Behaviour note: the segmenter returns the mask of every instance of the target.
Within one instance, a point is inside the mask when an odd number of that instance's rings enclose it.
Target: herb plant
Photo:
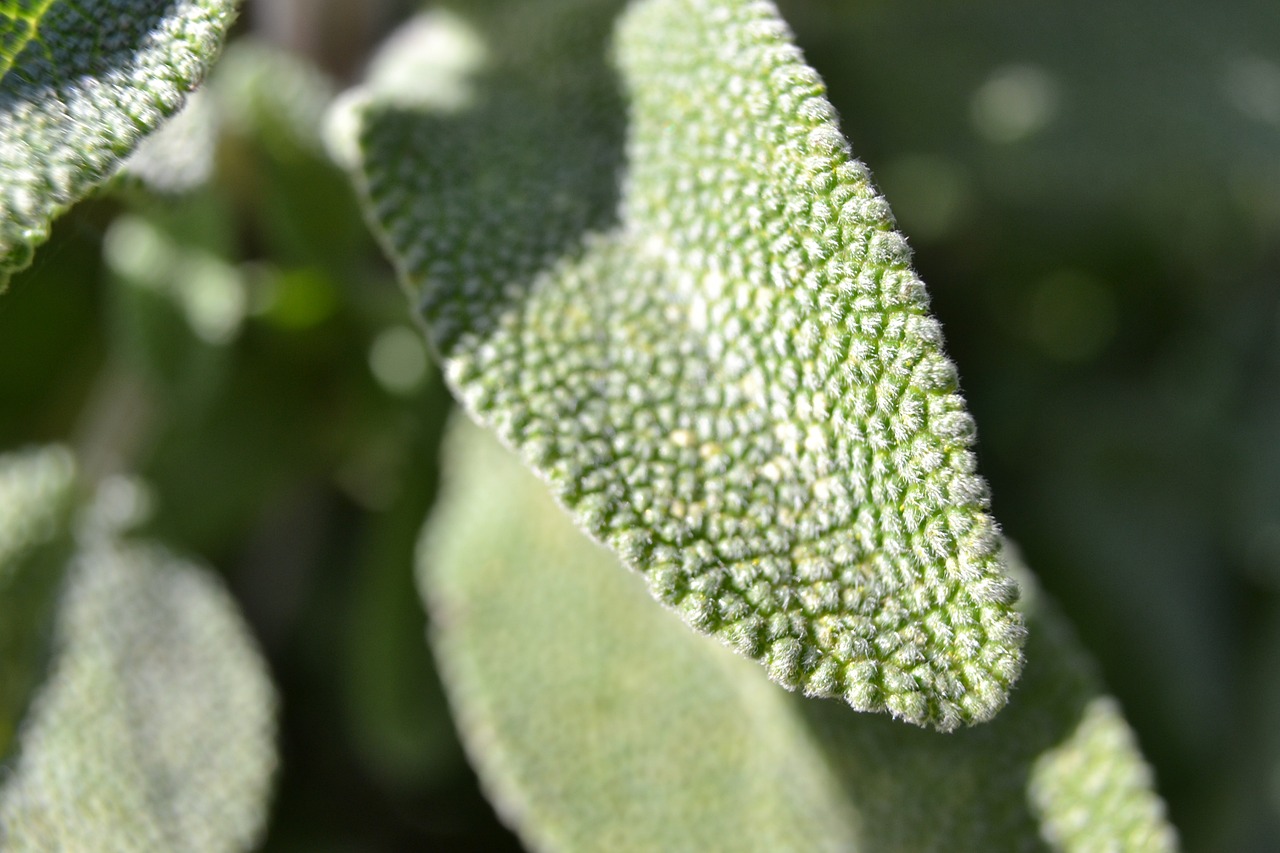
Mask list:
[[[778,9],[765,0],[552,0],[442,4],[406,18],[345,92],[301,57],[247,35],[229,39],[231,0],[46,2],[0,11],[0,273],[10,285],[0,309],[0,349],[45,362],[0,383],[16,414],[0,421],[0,847],[7,850],[314,848],[328,820],[302,777],[367,773],[399,813],[462,789],[454,729],[488,799],[522,844],[537,850],[1175,850],[1180,844],[1135,733],[1067,614],[1081,615],[1069,582],[1060,608],[996,523],[961,379],[902,230]],[[1068,361],[1104,346],[1108,291],[1065,277],[1041,288],[1029,327]],[[1057,96],[1045,73],[1013,65],[991,78],[973,100],[975,126],[1003,145],[1039,131]],[[915,161],[933,205],[916,221],[946,228],[947,169]],[[1258,57],[1232,71],[1247,94],[1280,79],[1280,68]],[[100,305],[64,307],[56,281],[99,280]],[[808,2],[783,5],[799,22],[859,17]],[[470,848],[516,843],[492,826],[455,831]],[[1275,592],[1262,599],[1250,648],[1263,648]],[[383,828],[387,848],[412,844]]]

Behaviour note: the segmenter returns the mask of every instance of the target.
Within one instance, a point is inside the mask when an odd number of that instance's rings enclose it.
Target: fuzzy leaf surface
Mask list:
[[[545,851],[826,850],[914,853],[957,850],[1086,851],[1171,851],[1178,845],[1147,765],[1116,702],[1100,689],[1090,661],[1050,603],[1035,595],[1024,603],[1030,627],[1026,671],[1007,709],[989,725],[946,734],[899,725],[884,717],[787,694],[763,678],[759,670],[651,606],[638,580],[614,569],[616,557],[586,539],[547,495],[546,489],[487,434],[459,420],[449,440],[445,489],[420,550],[419,577],[432,617],[434,647],[464,741],[491,799],[532,848]]]
[[[188,92],[201,81],[233,18],[235,0],[33,0],[0,6],[0,289],[11,275],[29,265],[36,247],[47,239],[51,221],[109,176],[142,139],[181,106]]]
[[[26,709],[12,753],[0,777],[0,848],[9,851],[94,850],[238,851],[250,849],[262,829],[274,766],[274,694],[263,663],[229,596],[209,573],[150,545],[124,542],[100,528],[77,536],[52,617],[51,647],[42,681]]]
[[[989,719],[1003,704],[1021,666],[1023,626],[1012,606],[1018,592],[997,561],[998,534],[971,448],[974,431],[906,245],[862,164],[852,158],[816,73],[806,66],[772,4],[734,0],[643,0],[619,15],[611,4],[562,1],[506,5],[496,14],[449,20],[482,46],[482,59],[425,78],[421,88],[368,89],[359,139],[360,175],[370,215],[420,310],[452,385],[467,407],[544,477],[581,526],[645,575],[653,594],[695,627],[765,665],[771,678],[787,687],[944,730]]]

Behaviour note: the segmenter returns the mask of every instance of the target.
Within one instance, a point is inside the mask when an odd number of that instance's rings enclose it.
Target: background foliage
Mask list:
[[[992,484],[994,513],[1071,620],[1136,729],[1188,850],[1270,850],[1280,843],[1280,353],[1280,21],[1267,3],[1029,4],[794,0],[780,4],[810,62],[823,74],[856,154],[868,163],[911,241],[979,428],[981,469]],[[438,443],[449,403],[406,316],[403,298],[361,220],[345,178],[322,151],[317,124],[329,97],[353,78],[372,44],[409,10],[396,5],[264,2],[245,5],[235,37],[204,93],[215,139],[199,189],[156,194],[146,168],[69,213],[0,301],[0,448],[67,440],[92,474],[133,469],[150,484],[155,508],[146,530],[178,551],[199,555],[221,571],[267,654],[280,695],[282,762],[266,850],[519,849],[479,795],[457,745],[423,638],[424,619],[409,570],[419,525],[434,500]]]

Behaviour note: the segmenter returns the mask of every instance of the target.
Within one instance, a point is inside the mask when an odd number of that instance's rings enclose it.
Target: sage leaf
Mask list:
[[[1012,608],[1018,588],[1001,570],[986,484],[975,472],[974,429],[907,247],[863,165],[852,158],[816,73],[806,66],[771,4],[741,0],[643,0],[618,16],[612,5],[559,0],[447,18],[474,48],[418,88],[369,86],[358,109],[358,177],[371,219],[418,305],[449,381],[466,406],[544,477],[581,526],[645,576],[652,593],[691,625],[765,665],[771,678],[787,687],[944,730],[987,720],[1003,705],[1021,667],[1022,619]]]
[[[36,247],[47,239],[51,221],[109,176],[144,137],[181,106],[188,92],[201,81],[232,20],[235,0],[38,0],[6,5],[0,12],[0,290],[11,275],[29,265]]]
[[[179,111],[155,132],[145,137],[125,161],[118,174],[124,185],[136,184],[157,195],[174,196],[189,192],[205,184],[213,174],[219,117],[205,90],[201,89],[193,92]]]
[[[49,666],[19,729],[17,745],[0,781],[0,848],[9,851],[84,850],[234,851],[250,849],[262,829],[274,765],[274,694],[263,663],[229,596],[209,573],[152,545],[123,541],[107,526],[84,524],[67,568],[54,619]],[[100,501],[94,512],[110,516],[114,509]]]
[[[1147,766],[1114,699],[1103,693],[1088,658],[1050,602],[1033,593],[1023,603],[1030,627],[1026,671],[1006,710],[990,724],[944,735],[788,694],[713,641],[684,630],[671,615],[651,606],[638,579],[612,569],[616,557],[588,541],[556,506],[540,483],[483,431],[459,421],[448,441],[445,489],[420,548],[419,577],[431,615],[433,645],[465,744],[499,812],[533,849],[546,851],[827,850],[916,853],[953,850],[1170,851],[1178,846]]]
[[[0,760],[8,755],[18,725],[43,674],[49,654],[49,633],[44,627],[51,621],[67,557],[67,524],[72,502],[74,468],[70,455],[60,449],[31,449],[0,456]]]

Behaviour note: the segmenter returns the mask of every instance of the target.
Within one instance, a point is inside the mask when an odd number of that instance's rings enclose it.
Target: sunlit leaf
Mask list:
[[[182,109],[154,133],[144,138],[125,162],[120,174],[139,183],[149,191],[162,195],[172,195],[187,192],[205,183],[212,175],[217,142],[218,120],[217,110],[203,90],[197,90],[188,99]]]
[[[320,70],[301,56],[264,42],[245,37],[236,41],[228,47],[209,85],[230,129],[244,137],[260,136],[285,156],[303,150],[319,154],[322,150],[320,131],[328,105],[334,96],[333,83]]]
[[[102,519],[112,516],[119,499],[100,501],[95,522],[83,524],[53,620],[52,650],[43,680],[23,720],[13,754],[0,781],[0,848],[15,851],[85,850],[106,851],[161,850],[225,851],[249,849],[262,829],[274,764],[274,694],[261,660],[230,598],[210,574],[154,546],[122,542]]]
[[[766,2],[651,0],[631,5],[614,27],[613,8],[578,1],[506,6],[494,20],[478,19],[472,38],[485,39],[487,60],[469,72],[471,101],[440,103],[438,85],[416,104],[410,92],[370,90],[360,138],[362,178],[371,216],[419,305],[450,381],[467,406],[544,476],[581,525],[645,575],[653,594],[695,627],[763,663],[784,686],[944,729],[988,719],[1001,707],[1021,665],[1022,621],[1010,608],[1018,588],[1001,573],[985,483],[974,473],[973,427],[907,247],[863,166],[851,157],[817,75],[804,64],[783,23]]]
[[[11,274],[29,265],[35,248],[47,238],[51,221],[110,175],[143,137],[181,106],[188,92],[202,79],[233,17],[233,0],[36,0],[6,4],[0,11],[0,289]]]
[[[1101,691],[1090,662],[1048,601],[1034,594],[1024,603],[1030,630],[1026,671],[1006,710],[989,725],[947,734],[897,725],[888,719],[787,694],[713,642],[683,630],[673,617],[650,605],[638,580],[613,569],[616,557],[587,541],[519,463],[480,430],[459,422],[447,446],[451,462],[441,509],[430,523],[420,555],[420,578],[431,610],[434,645],[467,746],[498,809],[535,850],[856,850],[910,853],[969,850],[1168,851],[1177,846],[1136,741],[1113,699]]]

